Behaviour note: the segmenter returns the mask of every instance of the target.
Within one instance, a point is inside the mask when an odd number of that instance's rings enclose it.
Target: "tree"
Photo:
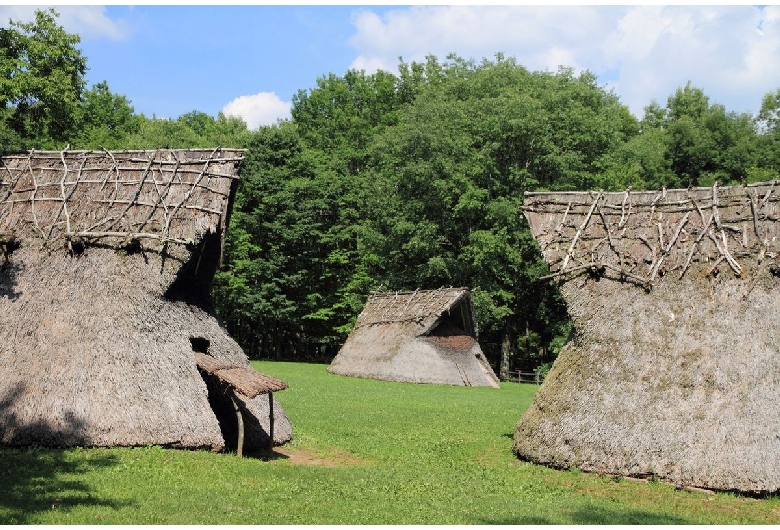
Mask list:
[[[140,123],[129,100],[125,96],[112,93],[106,81],[102,81],[83,93],[79,108],[77,126],[71,139],[71,147],[94,149],[101,147],[107,149],[121,149],[126,148],[127,138],[138,131]]]
[[[318,291],[310,293],[300,307],[307,309],[301,318],[319,339],[312,341],[332,349],[344,339],[370,290],[379,287],[379,279],[371,275],[364,259],[364,245],[366,213],[375,199],[369,171],[375,138],[385,129],[396,122],[403,103],[398,88],[399,80],[393,75],[382,70],[368,76],[362,71],[349,70],[343,77],[332,75],[318,79],[316,87],[308,91],[300,91],[294,99],[291,113],[306,149],[305,155],[314,171],[316,183],[320,190],[322,231],[318,243],[319,256],[311,265],[316,268]]]
[[[226,117],[222,112],[215,118],[205,113],[197,111],[191,111],[175,119],[147,117],[143,114],[135,117],[132,130],[123,140],[125,148],[133,149],[180,148],[193,148],[207,146],[228,146],[238,148],[246,147],[251,140],[252,135],[247,129],[246,123],[238,117]]]
[[[764,171],[761,180],[767,180],[767,176],[770,178],[777,178],[778,173],[780,173],[780,88],[774,92],[767,93],[763,98],[761,107],[757,117],[757,123],[760,128],[759,147],[759,165]]]
[[[36,22],[24,23],[9,21],[9,28],[0,28],[0,106],[6,138],[12,137],[20,144],[11,147],[44,147],[67,140],[77,120],[80,100],[85,85],[86,59],[77,47],[81,38],[77,35],[68,33],[55,22],[59,15],[51,8],[47,11],[36,11]]]
[[[326,280],[330,268],[326,233],[335,223],[331,217],[332,207],[327,197],[329,185],[318,179],[313,162],[299,137],[296,125],[289,122],[257,129],[245,159],[226,244],[225,267],[217,276],[215,290],[219,313],[241,344],[252,354],[273,352],[276,358],[295,356],[303,358],[311,354],[311,345],[327,342],[333,331],[307,319],[307,315],[327,307],[333,290]]]
[[[363,71],[350,70],[342,77],[331,74],[317,79],[317,86],[310,90],[300,90],[293,98],[291,113],[293,120],[298,126],[300,136],[310,148],[330,151],[329,157],[339,165],[336,169],[346,174],[357,174],[365,167],[367,148],[376,132],[394,121],[395,112],[400,106],[399,94],[396,90],[397,80],[393,74],[382,71],[367,76]]]
[[[569,189],[599,182],[600,161],[638,131],[636,121],[613,95],[597,87],[591,73],[575,76],[567,69],[554,73],[532,73],[503,56],[479,64],[452,56],[444,64],[430,58],[425,65],[409,65],[406,72],[419,72],[415,99],[402,108],[395,123],[376,136],[367,178],[375,192],[368,194],[362,252],[369,275],[393,289],[435,288],[449,284],[474,288],[483,348],[493,362],[503,357],[502,365],[539,362],[539,348],[544,349],[569,319],[558,293],[547,284],[535,280],[547,271],[520,212],[524,191],[540,188]]]
[[[734,184],[747,181],[749,175],[759,162],[757,133],[755,121],[748,115],[729,112],[722,105],[712,104],[702,90],[688,82],[685,87],[678,88],[668,99],[666,108],[662,109],[654,102],[645,109],[645,116],[641,123],[642,137],[635,147],[641,147],[641,151],[633,150],[642,157],[640,163],[651,170],[642,174],[647,186],[654,187],[710,186],[716,181],[722,184]],[[661,164],[657,157],[662,152],[665,163]]]
[[[299,91],[294,98],[292,112],[294,122],[259,129],[250,145],[244,164],[232,225],[240,224],[243,228],[228,236],[227,268],[219,284],[225,297],[240,296],[242,308],[256,307],[258,325],[242,334],[243,345],[251,345],[250,351],[302,357],[334,355],[338,346],[344,339],[370,290],[379,286],[379,280],[371,275],[364,259],[366,212],[374,202],[372,183],[367,177],[374,139],[379,132],[396,121],[401,102],[395,76],[381,71],[371,75],[349,70],[344,76],[329,75],[318,79],[315,88]],[[221,310],[228,326],[237,326],[240,319],[227,316],[231,308],[226,305]]]
[[[617,146],[615,150],[605,155],[600,162],[602,170],[599,176],[599,183],[598,188],[610,191],[620,191],[629,188],[636,190],[648,189],[677,188],[681,186],[679,178],[671,169],[671,163],[667,156],[669,137],[664,129],[643,126],[641,133],[628,139],[625,143]]]

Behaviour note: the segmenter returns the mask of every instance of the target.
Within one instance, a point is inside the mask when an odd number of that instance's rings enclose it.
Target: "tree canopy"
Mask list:
[[[2,140],[17,148],[27,143],[46,143],[50,141],[63,142],[73,130],[85,83],[86,59],[77,47],[80,39],[77,35],[69,34],[56,23],[57,14],[53,9],[48,11],[36,11],[36,22],[24,23],[10,21],[8,28],[0,28],[0,115],[2,119]]]

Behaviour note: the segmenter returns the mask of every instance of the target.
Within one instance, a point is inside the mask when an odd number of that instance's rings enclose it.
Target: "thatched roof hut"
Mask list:
[[[444,288],[436,290],[407,292],[375,292],[368,300],[347,340],[328,368],[329,373],[356,377],[403,382],[446,384],[464,386],[484,386],[499,387],[499,382],[479,347],[475,316],[470,290],[462,288]]]
[[[780,313],[780,184],[773,182],[734,187],[614,193],[527,193],[523,211],[566,301],[575,326],[574,338],[564,347],[534,401],[517,426],[513,446],[519,457],[550,465],[625,476],[654,476],[681,486],[748,492],[780,491],[780,410],[773,405],[780,399],[780,324],[774,316]]]
[[[240,150],[210,149],[107,152],[73,151],[24,153],[0,157],[0,443],[9,445],[96,446],[129,446],[155,444],[176,447],[222,449],[235,435],[230,423],[237,421],[222,392],[206,383],[197,367],[195,352],[251,370],[246,355],[215,318],[209,299],[210,286],[221,258],[226,227],[243,154]],[[267,400],[235,390],[247,421],[247,447],[267,445],[269,407]],[[275,439],[279,444],[292,438],[291,426],[281,407],[277,407]]]

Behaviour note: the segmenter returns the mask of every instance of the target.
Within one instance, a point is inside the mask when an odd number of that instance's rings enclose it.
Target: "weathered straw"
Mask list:
[[[780,444],[776,434],[780,411],[771,406],[779,397],[776,373],[780,373],[780,325],[774,317],[780,310],[779,228],[780,200],[775,182],[746,186],[616,193],[559,193],[527,194],[523,212],[551,270],[549,278],[558,281],[576,329],[570,342],[564,347],[531,406],[518,423],[513,445],[519,457],[558,467],[574,467],[610,475],[653,476],[684,486],[748,492],[780,491]]]

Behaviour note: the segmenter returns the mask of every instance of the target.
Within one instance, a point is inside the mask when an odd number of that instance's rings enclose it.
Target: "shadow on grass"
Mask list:
[[[639,525],[686,525],[692,523],[684,518],[671,515],[659,514],[639,510],[623,509],[610,509],[602,507],[586,506],[566,511],[562,518],[569,521],[553,521],[539,517],[519,517],[515,519],[497,520],[484,520],[481,524],[514,525],[525,525],[566,524],[589,525],[624,524]]]
[[[83,421],[71,416],[66,427],[56,428],[42,421],[22,425],[14,413],[14,403],[23,392],[23,387],[18,387],[0,398],[0,435],[15,445],[23,445],[27,447],[14,447],[0,446],[0,481],[2,492],[0,496],[0,524],[29,524],[37,521],[37,514],[52,510],[66,510],[78,506],[105,506],[117,508],[125,503],[99,499],[91,493],[89,485],[73,477],[94,468],[115,465],[115,458],[107,456],[85,458],[69,455],[67,449],[53,447],[47,448],[12,442],[16,433],[27,439],[33,435],[53,446],[55,440],[66,440],[83,427]]]
[[[289,460],[289,456],[285,454],[275,450],[269,455],[267,449],[255,449],[248,451],[244,452],[243,457],[258,460],[264,461],[285,460]]]

